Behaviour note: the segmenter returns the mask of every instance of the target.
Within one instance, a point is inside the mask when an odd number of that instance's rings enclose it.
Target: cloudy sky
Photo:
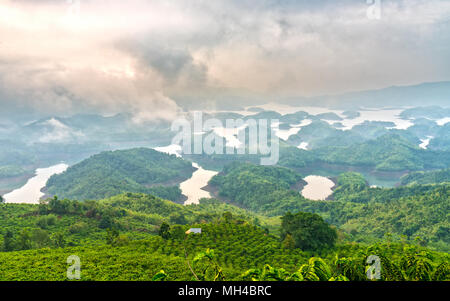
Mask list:
[[[231,95],[251,95],[273,100],[290,96],[311,96],[436,81],[450,80],[450,0],[375,0],[375,7],[364,0],[324,1],[278,0],[182,0],[177,1],[127,0],[0,0],[0,103],[4,109],[30,107],[34,110],[58,113],[93,111],[108,113],[123,111],[135,112],[137,120],[174,117],[180,109],[176,102],[182,103],[184,99],[198,99],[199,103],[217,99],[233,102]],[[380,2],[381,13],[378,18],[376,2]]]

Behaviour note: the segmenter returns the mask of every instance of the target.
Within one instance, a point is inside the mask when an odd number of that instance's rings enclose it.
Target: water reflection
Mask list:
[[[325,177],[312,175],[307,177],[304,179],[307,183],[307,184],[302,191],[302,195],[306,198],[312,200],[325,200],[333,193],[332,189],[335,185],[333,181]]]
[[[62,164],[55,165],[47,168],[42,168],[36,169],[36,174],[33,178],[29,179],[25,185],[20,188],[13,191],[3,196],[7,204],[8,203],[17,203],[38,204],[41,197],[45,196],[41,191],[42,188],[44,188],[48,180],[51,176],[55,174],[59,174],[65,171],[68,167],[68,165],[62,163]]]
[[[182,190],[182,194],[188,198],[184,204],[187,205],[194,204],[198,204],[201,198],[210,198],[211,196],[209,192],[201,189],[208,185],[211,178],[218,174],[216,171],[206,170],[201,167],[196,163],[192,163],[193,167],[198,168],[193,174],[191,178],[180,184],[180,189]]]

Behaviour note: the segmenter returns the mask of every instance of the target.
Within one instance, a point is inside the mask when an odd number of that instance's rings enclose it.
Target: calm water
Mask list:
[[[206,170],[201,167],[196,163],[192,163],[193,167],[198,169],[192,174],[191,178],[180,184],[180,188],[182,192],[182,194],[188,198],[185,202],[185,205],[194,204],[198,204],[201,198],[209,198],[211,197],[210,193],[202,189],[203,188],[208,185],[208,183],[212,177],[219,173],[215,171]],[[181,153],[182,149],[180,145],[173,144],[165,147],[158,147],[154,149],[157,151],[175,155],[181,158]]]
[[[207,185],[211,178],[219,173],[215,171],[206,170],[201,167],[196,163],[193,163],[193,166],[198,169],[193,173],[191,178],[180,184],[180,189],[182,190],[182,194],[188,198],[184,204],[187,205],[194,204],[198,204],[201,198],[209,198],[211,197],[210,193],[202,189]]]
[[[296,134],[304,127],[311,124],[312,122],[312,120],[306,119],[304,120],[302,120],[301,123],[297,124],[290,124],[291,128],[287,130],[276,129],[275,131],[275,135],[276,135],[281,139],[286,141],[290,138],[289,137]]]
[[[301,142],[297,148],[305,150],[308,150],[308,147],[309,143],[307,142]]]
[[[446,124],[450,122],[450,117],[447,117],[440,119],[435,122],[440,126],[446,125]]]
[[[303,179],[308,183],[301,192],[304,197],[311,200],[324,200],[330,196],[333,192],[332,189],[335,185],[333,181],[325,177],[312,175]]]
[[[170,155],[174,155],[178,157],[181,157],[182,148],[181,146],[176,144],[174,144],[164,147],[157,147],[153,149],[159,152],[166,153]]]
[[[236,148],[238,148],[242,146],[242,144],[238,138],[239,132],[243,130],[247,127],[247,125],[243,125],[243,126],[235,128],[231,128],[219,127],[214,128],[214,133],[218,136],[224,138],[225,138],[227,147]]]
[[[69,166],[65,164],[59,164],[46,168],[42,168],[36,169],[36,174],[33,178],[29,179],[25,185],[20,188],[13,191],[3,196],[7,204],[8,203],[19,203],[38,204],[40,199],[45,194],[40,191],[44,188],[48,180],[52,175],[61,173],[65,171]]]
[[[418,146],[423,149],[427,149],[428,146],[432,138],[433,140],[433,137],[431,136],[429,136],[425,139],[421,139],[421,141],[422,143]]]

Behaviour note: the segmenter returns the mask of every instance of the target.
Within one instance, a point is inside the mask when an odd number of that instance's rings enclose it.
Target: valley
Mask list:
[[[272,116],[281,120],[278,132],[272,133],[280,139],[280,159],[276,166],[262,166],[258,164],[260,155],[232,155],[184,154],[181,145],[169,143],[174,133],[167,132],[167,137],[140,143],[138,136],[123,143],[105,143],[104,150],[84,156],[67,157],[70,153],[52,156],[44,152],[39,153],[40,161],[56,164],[48,168],[38,168],[34,177],[28,176],[26,183],[16,181],[17,177],[1,178],[4,192],[3,216],[0,223],[3,229],[0,242],[10,252],[0,253],[0,264],[4,255],[29,254],[43,247],[51,248],[57,258],[60,251],[74,249],[92,256],[103,256],[102,246],[110,239],[116,240],[113,250],[147,244],[161,236],[163,240],[157,244],[168,245],[151,251],[152,273],[156,275],[163,267],[171,279],[187,279],[180,265],[183,261],[178,251],[166,252],[175,247],[183,229],[187,227],[200,227],[215,241],[214,235],[230,222],[239,231],[242,224],[264,232],[256,235],[252,241],[268,234],[274,242],[281,240],[281,249],[272,251],[290,258],[300,250],[290,247],[290,242],[283,236],[282,219],[291,212],[304,212],[319,216],[338,232],[337,246],[321,253],[328,265],[334,264],[325,258],[344,252],[348,256],[356,256],[354,252],[342,251],[353,243],[362,249],[388,241],[405,246],[425,249],[445,257],[449,249],[448,220],[449,180],[447,176],[450,157],[445,135],[439,135],[439,129],[447,125],[432,124],[425,127],[410,117],[402,124],[403,110],[393,110],[395,118],[386,117],[377,121],[377,111],[357,111],[350,113],[324,109],[311,109],[307,112],[284,106],[276,111],[263,111],[239,115],[249,120],[253,116]],[[205,248],[215,248],[229,277],[237,279],[252,269],[267,264],[293,272],[300,263],[281,261],[268,253],[263,258],[258,255],[248,262],[236,262],[229,251],[216,244],[202,240]],[[243,127],[235,131],[213,130],[202,135],[215,135],[224,141],[223,146],[241,147],[234,143]],[[135,270],[129,274],[111,276],[114,280],[142,277],[142,272]],[[171,236],[167,239],[161,231],[164,224],[169,225]],[[236,116],[237,112],[220,112],[219,117]],[[344,127],[330,122],[333,115]],[[32,149],[48,150],[38,143]],[[24,151],[24,155],[32,159],[35,154]],[[57,162],[61,158],[67,159],[68,165]],[[111,239],[111,229],[119,233]],[[284,119],[291,127],[282,127]],[[222,234],[233,240],[234,234]],[[165,132],[161,127],[150,131]],[[46,200],[47,205],[38,204],[40,200]],[[30,161],[24,160],[24,171]],[[435,140],[439,142],[439,147],[432,146]],[[130,260],[121,256],[125,265]],[[138,256],[137,251],[125,251]],[[10,279],[4,273],[0,279]],[[19,242],[28,239],[26,246]],[[305,261],[309,255],[301,253]],[[169,142],[158,145],[162,139]],[[239,254],[244,250],[232,249]],[[198,245],[195,252],[202,252]],[[69,146],[76,152],[77,146]],[[93,274],[90,279],[99,280]]]

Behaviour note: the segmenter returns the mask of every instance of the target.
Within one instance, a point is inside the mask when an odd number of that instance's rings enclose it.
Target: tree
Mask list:
[[[64,233],[60,232],[58,232],[52,235],[52,239],[54,244],[57,248],[64,248],[66,244],[66,239],[65,241]]]
[[[3,251],[7,252],[15,250],[14,249],[14,236],[12,232],[8,230],[7,230],[4,236],[3,241]]]
[[[20,250],[26,250],[31,249],[32,246],[31,241],[31,236],[30,232],[26,229],[24,229],[19,233],[18,246]]]
[[[173,239],[180,240],[184,239],[186,235],[183,227],[179,225],[176,225],[172,227],[170,231],[170,235],[172,238]]]
[[[295,247],[305,250],[320,250],[320,249],[333,247],[337,239],[337,231],[324,221],[323,218],[316,214],[300,212],[295,215],[289,212],[284,216],[282,217],[281,236],[282,240],[286,239],[290,234],[295,242]]]
[[[168,223],[163,222],[160,227],[159,231],[159,235],[164,239],[166,239],[170,238],[170,227]]]
[[[232,219],[233,218],[232,213],[231,213],[227,211],[228,212],[224,212],[223,215],[223,217],[226,223],[229,223]]]
[[[49,235],[47,231],[40,229],[35,229],[32,233],[32,240],[38,248],[42,248],[50,244],[51,241]]]
[[[117,229],[113,228],[114,229],[107,229],[106,232],[107,230],[106,240],[107,244],[112,245],[114,245],[116,241],[119,236],[119,231]]]
[[[169,215],[170,222],[174,224],[184,225],[187,224],[187,221],[184,215],[183,215],[178,212],[174,212]]]
[[[283,242],[283,246],[288,249],[294,249],[295,247],[295,242],[291,234],[287,234]]]
[[[0,203],[4,203],[4,199],[0,194]]]
[[[104,215],[103,215],[99,223],[99,228],[104,229],[112,228],[114,227],[114,223],[113,219],[110,215],[106,214]]]

